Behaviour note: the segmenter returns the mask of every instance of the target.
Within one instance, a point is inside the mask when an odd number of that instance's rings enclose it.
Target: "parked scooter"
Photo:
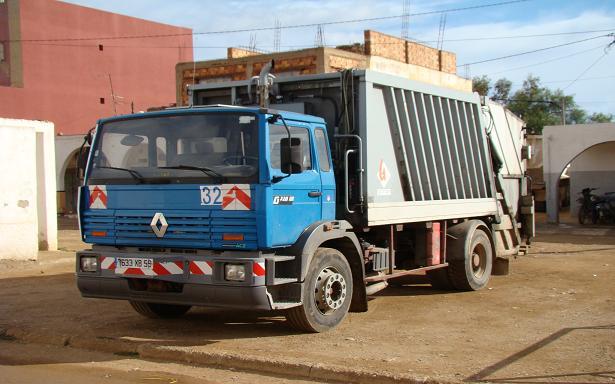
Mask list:
[[[598,196],[592,193],[592,192],[598,188],[584,188],[579,195],[582,195],[576,201],[581,204],[578,213],[578,220],[579,224],[584,225],[589,219],[593,225],[598,222],[599,215],[597,207],[597,204],[599,200]]]

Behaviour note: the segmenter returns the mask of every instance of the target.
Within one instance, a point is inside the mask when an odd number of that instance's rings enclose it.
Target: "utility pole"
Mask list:
[[[566,124],[565,103],[565,99],[566,98],[562,97],[561,112],[562,110],[562,125],[565,126]]]

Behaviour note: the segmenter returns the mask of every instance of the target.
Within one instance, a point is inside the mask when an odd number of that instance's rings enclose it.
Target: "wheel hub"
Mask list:
[[[472,259],[473,264],[474,268],[476,268],[480,266],[480,256],[478,254],[474,253]]]
[[[329,314],[340,308],[345,301],[347,292],[346,282],[343,276],[333,268],[327,267],[320,272],[316,280],[315,293],[315,299],[317,307],[322,314]]]
[[[472,253],[471,259],[472,267],[472,272],[477,278],[481,278],[485,272],[486,268],[486,251],[481,244],[477,244]]]

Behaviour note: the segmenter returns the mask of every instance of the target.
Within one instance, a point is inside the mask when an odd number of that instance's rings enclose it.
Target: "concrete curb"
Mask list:
[[[81,349],[111,353],[118,355],[137,356],[141,358],[169,362],[211,366],[287,376],[349,383],[366,384],[380,383],[387,384],[453,384],[454,382],[435,379],[426,377],[420,378],[402,374],[396,374],[384,371],[378,372],[367,371],[329,364],[296,362],[258,356],[251,356],[225,352],[203,351],[190,350],[191,347],[161,346],[150,343],[137,343],[133,341],[115,338],[93,337],[83,335],[71,336],[54,335],[33,331],[29,331],[17,328],[0,328],[0,340],[12,340],[27,343],[42,344],[60,346],[68,346]]]

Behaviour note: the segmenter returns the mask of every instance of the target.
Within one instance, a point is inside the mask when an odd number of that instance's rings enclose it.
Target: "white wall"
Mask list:
[[[54,141],[54,127],[52,123],[36,121],[0,119],[0,259],[36,259],[39,248],[45,250],[57,250],[57,228]]]
[[[606,192],[615,192],[615,141],[596,145],[588,149],[576,158],[573,161],[568,171],[570,178],[571,202],[571,212],[576,213],[579,207],[576,199],[583,188],[589,187],[594,188],[599,188],[593,192],[600,195]]]

